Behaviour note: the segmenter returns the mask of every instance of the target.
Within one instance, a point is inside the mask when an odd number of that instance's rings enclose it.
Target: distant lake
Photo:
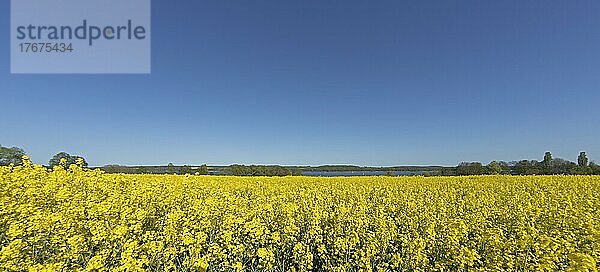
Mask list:
[[[326,171],[307,171],[302,173],[302,175],[307,176],[312,176],[335,177],[343,177],[364,176],[385,176],[387,172],[385,171],[330,171],[332,172]],[[429,173],[425,171],[393,171],[395,176],[408,176],[423,175]]]

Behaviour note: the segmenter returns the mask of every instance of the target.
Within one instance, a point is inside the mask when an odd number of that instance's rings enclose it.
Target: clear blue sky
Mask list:
[[[540,159],[548,149],[557,157],[575,160],[579,151],[586,150],[591,159],[600,159],[600,1],[490,1],[472,0],[450,1],[332,1],[326,0],[288,1],[210,1],[181,0],[177,1],[153,1],[152,36],[152,75],[9,75],[9,1],[0,1],[0,102],[2,115],[0,121],[0,145],[23,147],[37,163],[46,163],[53,154],[62,151],[85,156],[91,165],[118,164],[227,164],[231,163],[401,165],[454,165],[461,161]]]

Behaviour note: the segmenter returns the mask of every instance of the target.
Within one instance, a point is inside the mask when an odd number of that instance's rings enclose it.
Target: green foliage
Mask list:
[[[16,147],[4,147],[0,146],[0,166],[7,166],[11,164],[16,165],[21,165],[23,156],[27,156],[24,150],[20,148]]]
[[[229,171],[232,175],[237,176],[289,176],[300,175],[300,172],[294,171],[285,167],[276,165],[272,166],[256,165],[252,165],[248,166],[235,164],[230,166],[229,167]]]
[[[517,162],[513,163],[513,174],[520,175],[537,175],[542,174],[543,171],[537,161],[533,160],[529,161],[530,160],[522,160]]]
[[[591,174],[596,175],[600,175],[600,165],[599,165],[596,163],[592,161],[589,166]]]
[[[385,172],[389,171],[402,172],[433,172],[446,170],[450,167],[434,166],[403,166],[381,167],[356,166],[354,165],[323,165],[321,166],[290,166],[285,168],[295,169],[301,172],[346,172],[357,171],[355,172],[364,171],[381,171]]]
[[[544,166],[549,167],[551,164],[553,160],[553,156],[552,156],[551,152],[546,152],[544,156],[544,158],[542,162]]]
[[[586,153],[587,152],[580,152],[580,155],[578,157],[578,165],[581,167],[587,167],[588,165],[588,159]]]
[[[181,175],[189,174],[193,174],[196,172],[192,169],[193,168],[187,165],[183,165],[185,166],[179,167],[179,173],[177,174],[183,174]]]
[[[486,174],[485,168],[483,166],[480,162],[463,162],[458,165],[458,166],[456,170],[456,174],[461,176],[474,175],[481,175]]]
[[[588,159],[585,152],[581,152],[578,158],[578,163],[558,158],[554,158],[550,152],[546,152],[542,161],[530,160],[524,160],[508,163],[504,162],[494,161],[484,167],[479,162],[464,162],[454,168],[454,171],[450,169],[443,169],[439,174],[448,176],[455,175],[470,175],[493,174],[531,175],[559,175],[563,174],[570,175],[600,175],[600,166],[594,163],[588,163]]]
[[[562,159],[555,159],[552,164],[550,172],[546,173],[547,174],[574,174],[577,166],[575,163]]]
[[[70,165],[77,164],[75,165],[80,165],[81,167],[85,167],[89,166],[84,157],[79,156],[73,156],[65,152],[61,152],[53,156],[49,161],[49,166],[51,167],[60,166],[66,169],[68,169]]]
[[[205,165],[199,167],[181,166],[176,166],[171,163],[167,166],[126,166],[110,165],[100,168],[108,173],[186,174],[207,175],[211,173],[218,175],[255,176],[281,176],[300,175],[304,172],[319,171],[329,172],[350,171],[382,171],[387,175],[392,175],[396,172],[406,171],[419,172],[423,175],[432,176],[443,176],[494,175],[498,174],[507,175],[600,175],[600,166],[593,162],[587,164],[587,156],[584,151],[580,156],[580,166],[576,163],[559,158],[554,158],[550,152],[546,152],[542,161],[530,160],[524,160],[511,162],[499,161],[493,161],[485,166],[478,162],[464,162],[455,167],[429,166],[409,166],[375,167],[344,165],[306,166],[278,166],[252,165],[248,166],[236,164],[228,166],[211,166],[209,171],[209,167]]]
[[[495,161],[492,161],[491,163],[486,166],[487,173],[490,174],[502,174],[503,172],[502,166],[501,166],[499,162]]]
[[[197,173],[199,174],[197,175],[209,175],[210,173],[206,164],[202,164],[204,165],[201,165]]]

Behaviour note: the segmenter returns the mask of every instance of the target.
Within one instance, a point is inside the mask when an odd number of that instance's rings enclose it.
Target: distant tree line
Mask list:
[[[329,165],[313,167],[309,166],[250,165],[235,164],[228,166],[209,166],[205,164],[200,166],[176,166],[170,162],[167,166],[131,166],[109,165],[98,168],[108,173],[145,174],[175,174],[208,175],[262,176],[295,176],[300,175],[304,172],[319,171],[327,172],[358,171],[383,171],[388,175],[394,175],[394,171],[420,172],[426,175],[456,176],[505,174],[510,175],[556,175],[560,174],[583,175],[600,175],[600,165],[588,159],[586,152],[581,152],[578,157],[577,162],[573,162],[558,158],[553,158],[552,152],[546,152],[541,161],[531,160],[524,160],[508,162],[500,161],[493,161],[486,165],[479,162],[463,162],[455,167],[428,166],[367,167],[347,165]],[[49,167],[62,167],[66,169],[71,165],[76,164],[82,167],[89,167],[84,157],[69,154],[65,152],[60,152],[49,159]],[[13,165],[20,165],[26,153],[23,149],[16,147],[6,147],[0,146],[0,166]]]
[[[427,172],[440,171],[445,167],[439,166],[403,166],[381,167],[358,166],[352,165],[323,165],[321,166],[290,166],[290,168],[296,169],[301,172],[349,172],[353,171],[357,172],[362,171],[371,171],[394,172]]]
[[[276,165],[272,165],[268,166],[264,165],[250,165],[250,166],[234,164],[228,167],[227,170],[231,175],[238,176],[298,176],[302,174],[299,170]]]
[[[170,162],[167,166],[132,166],[110,165],[103,166],[98,168],[107,173],[113,173],[136,174],[174,174],[187,175],[185,174],[194,175],[211,175],[209,168],[206,164],[199,166],[190,166],[186,165],[180,166],[176,166]]]
[[[577,163],[558,158],[554,158],[550,152],[546,152],[542,161],[530,160],[512,161],[514,162],[493,161],[487,165],[477,162],[463,162],[453,168],[446,168],[441,171],[439,175],[455,176],[500,174],[515,175],[556,175],[560,174],[575,175],[600,175],[600,166],[594,162],[589,162],[586,152],[580,152]]]
[[[273,165],[248,165],[250,166],[236,164],[228,166],[213,166],[209,167],[205,164],[198,167],[185,165],[179,166],[170,163],[165,166],[131,166],[109,165],[101,167],[99,168],[108,173],[146,174],[175,174],[206,175],[223,175],[246,176],[282,176],[301,175],[300,171],[292,167],[288,167]]]

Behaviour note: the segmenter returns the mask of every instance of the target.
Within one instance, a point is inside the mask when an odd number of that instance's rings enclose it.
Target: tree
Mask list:
[[[582,167],[584,167],[588,166],[588,159],[586,153],[587,152],[580,152],[579,156],[578,157],[578,165]]]
[[[10,147],[12,148],[4,147],[0,146],[0,166],[7,166],[11,164],[16,165],[21,165],[23,156],[27,156],[23,149],[16,147]]]
[[[592,163],[591,161],[589,165],[591,173],[591,174],[596,175],[600,175],[600,164],[599,166],[596,162],[592,161]]]
[[[578,165],[570,161],[558,158],[553,160],[552,168],[553,174],[574,174],[576,170],[577,166]]]
[[[544,166],[550,166],[553,160],[553,158],[551,152],[546,152],[544,156],[543,162]]]
[[[542,172],[544,174],[553,174],[553,164],[554,160],[552,155],[550,152],[546,152],[543,159],[540,164],[541,164]]]
[[[474,175],[480,175],[485,174],[485,170],[483,166],[480,162],[462,162],[457,167],[456,171],[457,175],[461,176]]]
[[[73,156],[65,152],[59,152],[49,160],[49,166],[51,167],[60,166],[66,169],[68,169],[70,165],[75,164],[77,164],[83,167],[87,167],[89,165],[88,164],[84,158],[80,156]]]
[[[520,160],[522,161],[515,162],[513,163],[512,170],[513,174],[518,175],[537,175],[542,173],[542,169],[540,169],[539,164],[541,164],[537,161],[533,160],[530,161],[526,160]]]
[[[194,174],[194,172],[192,168],[193,167],[187,166],[189,165],[185,165],[181,167],[179,167],[179,174],[183,175],[188,174]]]
[[[503,170],[499,162],[495,161],[491,161],[486,167],[487,173],[490,174],[500,174],[504,171]]]
[[[209,175],[210,173],[206,164],[204,164],[200,166],[198,171],[198,175]]]
[[[235,176],[281,176],[300,175],[299,171],[293,171],[285,167],[276,165],[272,165],[268,166],[264,165],[250,165],[250,166],[234,164],[228,167],[230,173]]]

